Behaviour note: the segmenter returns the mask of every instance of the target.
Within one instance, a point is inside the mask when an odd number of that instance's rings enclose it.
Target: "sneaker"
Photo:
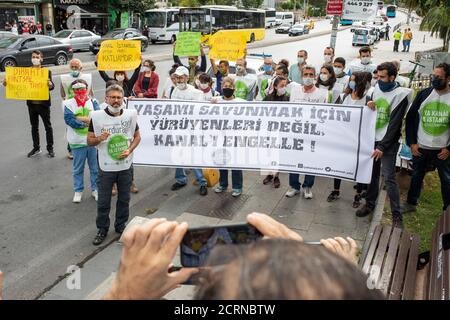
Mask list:
[[[96,200],[94,201],[98,201],[98,192],[99,191],[96,190],[92,191],[91,196],[92,194],[92,197]]]
[[[73,203],[80,203],[82,199],[82,192],[75,192],[74,195],[73,199]]]
[[[41,150],[40,148],[35,149],[37,148],[33,148],[27,155],[28,158],[34,157],[35,156],[43,152]]]
[[[234,197],[237,197],[241,195],[242,193],[242,189],[234,189],[233,188],[232,193],[231,195]]]
[[[185,184],[181,184],[177,182],[176,183],[172,185],[171,190],[174,191],[178,190],[184,187],[185,186],[187,185]]]
[[[135,194],[139,192],[139,190],[133,180],[130,190],[131,193],[135,193]]]
[[[52,150],[48,150],[48,152],[47,157],[52,158],[56,157],[55,156],[55,152]]]
[[[118,194],[117,185],[115,182],[113,185],[112,192],[112,196],[116,196]]]
[[[404,228],[403,224],[403,220],[401,216],[397,216],[399,217],[393,217],[392,220],[392,226],[396,228],[402,229]]]
[[[273,187],[275,188],[279,188],[280,186],[280,182],[279,177],[275,177],[273,181]]]
[[[220,185],[218,186],[214,189],[215,193],[221,193],[225,191],[226,191],[227,188]]]
[[[300,194],[300,190],[299,190],[292,188],[286,192],[285,196],[289,198],[294,197],[296,195]]]
[[[99,230],[94,240],[93,241],[93,245],[100,245],[105,239],[107,235],[107,232],[106,232]]]
[[[311,199],[313,198],[313,194],[311,190],[311,188],[307,187],[305,187],[304,190],[304,198],[307,199]]]
[[[200,186],[200,195],[205,196],[206,196],[208,192],[207,187],[208,186]]]
[[[400,212],[403,213],[415,212],[417,209],[415,205],[410,204],[406,202],[404,203],[400,206]]]
[[[362,198],[360,194],[356,194],[354,197],[354,200],[352,206],[354,208],[359,208],[360,204],[361,204],[361,200]]]
[[[267,175],[263,181],[263,184],[266,185],[272,181],[273,177],[273,175]]]
[[[333,190],[330,194],[327,199],[328,202],[332,202],[338,199],[339,199],[340,193],[339,191]]]
[[[364,205],[362,208],[358,209],[355,213],[357,217],[364,217],[370,214],[374,210],[370,209],[367,205]]]
[[[67,157],[69,160],[73,160],[73,156],[72,152],[68,152]]]

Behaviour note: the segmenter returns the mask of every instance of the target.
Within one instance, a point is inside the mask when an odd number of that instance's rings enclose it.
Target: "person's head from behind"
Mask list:
[[[222,91],[224,98],[229,99],[230,99],[233,97],[235,88],[235,83],[232,77],[224,77],[222,81]]]
[[[307,57],[308,59],[308,54],[306,50],[299,50],[297,54],[297,58],[298,64],[302,64],[306,63]]]
[[[307,65],[302,68],[302,80],[305,87],[310,87],[314,86],[316,77],[316,74],[315,67],[310,65]]]
[[[189,76],[189,71],[186,67],[182,66],[179,66],[174,73],[175,82],[176,86],[179,90],[183,90],[187,89],[187,84]]]
[[[80,73],[81,72],[83,67],[82,68],[82,63],[80,59],[75,58],[70,61],[69,66],[71,71],[71,75],[74,77],[78,77]]]
[[[371,61],[371,56],[372,58],[371,52],[371,48],[367,46],[365,46],[360,49],[359,50],[359,57],[361,61],[361,63],[365,64],[369,64]]]
[[[43,60],[43,56],[42,52],[38,50],[34,50],[32,53],[31,57],[31,61],[33,66],[38,67],[42,65]]]
[[[282,76],[278,76],[280,77],[276,77],[273,82],[274,94],[279,95],[277,96],[282,96],[286,94],[287,78],[286,78]]]
[[[393,60],[392,62],[395,66],[396,67],[398,72],[400,71],[400,69],[401,65],[399,60]]]
[[[355,93],[356,96],[360,99],[363,97],[366,92],[370,87],[372,78],[372,75],[368,72],[354,72],[350,77],[348,85],[348,88],[351,90],[347,93]]]
[[[345,59],[341,57],[336,57],[333,63],[333,65],[336,76],[339,76],[343,74],[344,72],[345,67],[346,63]]]
[[[278,62],[278,66],[281,65],[281,64],[286,66],[286,68],[289,68],[289,61],[286,59],[282,59]]]
[[[335,300],[384,299],[380,291],[368,289],[366,276],[352,263],[331,252],[322,246],[305,244],[299,241],[279,239],[269,239],[255,242],[249,245],[241,245],[228,248],[232,257],[231,262],[220,268],[212,270],[198,288],[194,299],[205,300],[272,300],[276,299],[283,300],[313,300],[322,299]],[[221,250],[213,250],[209,260],[209,265],[215,265],[214,261],[220,261]]]
[[[119,113],[122,108],[123,108],[124,96],[124,91],[122,87],[119,85],[115,84],[110,86],[106,89],[106,99],[105,99],[108,105],[108,110],[113,113]]]
[[[224,76],[228,75],[229,71],[229,62],[226,60],[221,60],[219,63],[219,72]]]
[[[211,88],[213,83],[212,78],[206,73],[202,72],[198,74],[197,74],[195,83],[198,89],[203,90],[203,91],[209,89],[207,88]]]
[[[434,89],[439,90],[443,90],[447,89],[450,85],[450,65],[446,63],[442,63],[438,65],[433,69],[432,81],[432,85]]]
[[[237,59],[236,64],[236,74],[239,75],[245,75],[246,73],[246,71],[247,63],[245,59]]]

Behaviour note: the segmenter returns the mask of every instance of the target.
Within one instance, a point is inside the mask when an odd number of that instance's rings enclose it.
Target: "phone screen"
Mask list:
[[[214,247],[219,245],[244,244],[253,242],[263,237],[263,235],[254,227],[248,224],[241,224],[239,225],[234,225],[210,227],[205,227],[188,229],[180,245],[180,255],[181,265],[185,267],[199,267],[204,265],[208,259],[211,251]],[[221,256],[220,264],[226,264],[229,257],[225,250]]]

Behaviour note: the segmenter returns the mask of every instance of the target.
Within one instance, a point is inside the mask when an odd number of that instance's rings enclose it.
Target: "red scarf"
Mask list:
[[[79,89],[74,92],[74,97],[77,103],[78,107],[84,107],[87,100],[89,100],[89,98],[87,94],[87,89]]]

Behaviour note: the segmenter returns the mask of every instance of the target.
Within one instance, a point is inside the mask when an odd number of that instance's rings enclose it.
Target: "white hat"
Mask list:
[[[182,75],[189,76],[189,71],[186,67],[182,66],[181,66],[177,68],[175,72],[175,75],[180,76],[184,76]]]

